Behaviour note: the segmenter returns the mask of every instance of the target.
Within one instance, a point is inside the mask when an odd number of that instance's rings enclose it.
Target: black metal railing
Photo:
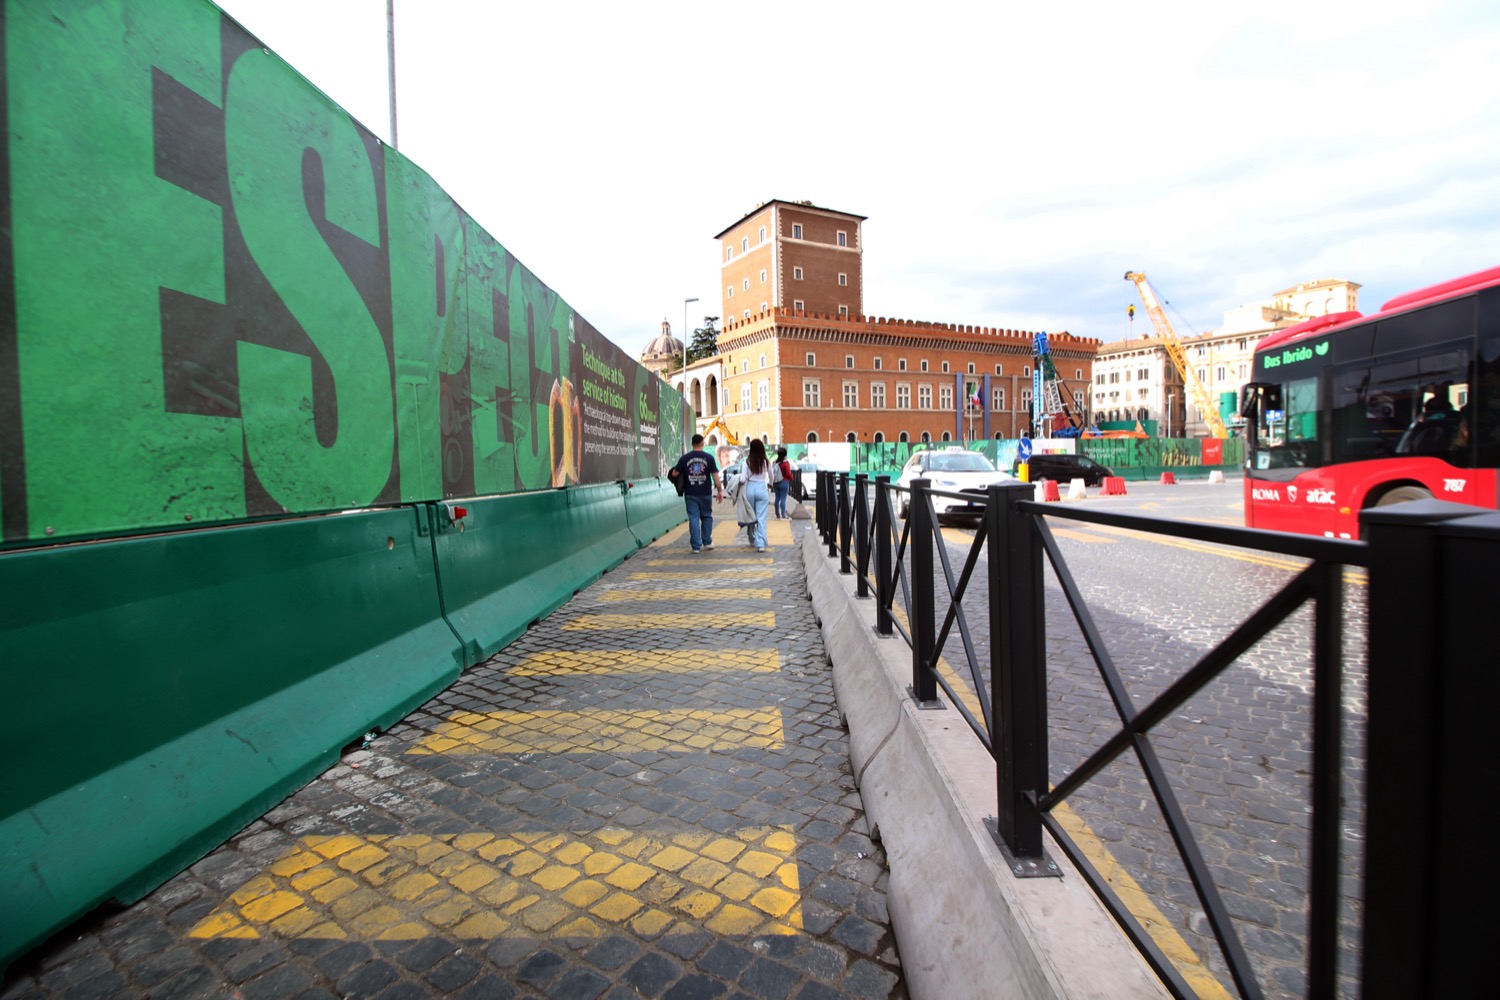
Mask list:
[[[912,650],[912,697],[935,705],[940,687],[996,761],[997,839],[1018,875],[1044,873],[1043,827],[1052,835],[1171,992],[1181,997],[1197,995],[1054,816],[1052,811],[1128,750],[1140,767],[1240,996],[1262,996],[1248,957],[1190,824],[1152,743],[1151,731],[1301,607],[1312,606],[1312,735],[1311,824],[1305,986],[1308,996],[1333,997],[1339,994],[1340,810],[1343,767],[1344,567],[1370,567],[1369,693],[1366,844],[1363,986],[1365,996],[1432,994],[1432,983],[1464,981],[1452,969],[1472,966],[1486,950],[1436,942],[1421,921],[1438,920],[1465,940],[1453,909],[1478,909],[1455,902],[1453,877],[1401,847],[1405,842],[1437,848],[1458,806],[1424,812],[1409,801],[1454,770],[1480,767],[1439,751],[1445,720],[1472,709],[1468,698],[1443,698],[1444,648],[1487,649],[1486,683],[1497,695],[1492,645],[1479,638],[1486,616],[1468,591],[1473,611],[1466,619],[1453,611],[1464,603],[1445,595],[1435,550],[1462,567],[1482,537],[1482,551],[1500,556],[1500,515],[1449,504],[1420,504],[1366,513],[1368,543],[1284,534],[1037,503],[1031,485],[992,486],[963,567],[956,576],[938,529],[933,497],[972,499],[972,495],[932,490],[924,479],[903,490],[879,475],[871,497],[866,475],[819,472],[817,525],[842,573],[857,572],[856,596],[874,595],[877,633],[902,636]],[[1307,559],[1308,563],[1210,651],[1141,707],[1136,705],[1048,522],[1056,518]],[[1119,727],[1083,761],[1053,782],[1049,781],[1044,570],[1049,564],[1118,717]],[[956,628],[982,718],[976,718],[937,667]],[[962,601],[982,562],[987,586],[987,647],[976,649]],[[1426,742],[1409,754],[1393,752],[1414,727]],[[1406,865],[1393,879],[1374,865],[1399,855]],[[898,533],[893,503],[903,495],[908,518]],[[948,604],[938,625],[936,590],[945,586]],[[1399,626],[1413,618],[1413,598],[1421,642]],[[1407,759],[1414,754],[1434,768],[1418,776]],[[1444,548],[1434,539],[1443,532],[1466,539]],[[1421,719],[1413,721],[1408,701],[1423,700]],[[1481,911],[1472,926],[1494,926],[1494,919]],[[1386,775],[1405,783],[1397,789],[1381,788]],[[1411,580],[1426,585],[1411,595]]]

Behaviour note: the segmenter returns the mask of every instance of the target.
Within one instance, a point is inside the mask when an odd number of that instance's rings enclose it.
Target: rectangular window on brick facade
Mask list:
[[[873,360],[873,368],[878,371],[883,369],[883,359],[879,357],[875,357]]]
[[[848,239],[846,231],[837,231],[836,236],[836,242],[839,247],[848,247]]]
[[[793,224],[792,229],[792,238],[800,241],[803,237],[803,228],[801,224]]]
[[[886,385],[882,382],[871,383],[870,389],[871,401],[871,408],[886,408]]]
[[[806,354],[806,365],[809,367],[816,367],[816,355],[810,352]]]
[[[855,366],[855,360],[853,355],[845,355],[845,367],[852,370]]]
[[[848,316],[849,310],[847,305],[838,305],[838,312],[840,316]]]
[[[805,311],[805,308],[803,300],[794,300],[793,307],[795,311],[801,312]]]
[[[803,406],[808,407],[815,408],[820,406],[820,380],[814,379],[804,379],[803,384]]]
[[[751,407],[751,400],[752,386],[747,382],[741,386],[740,401],[740,409],[745,412],[749,411]]]
[[[798,281],[803,280],[803,268],[799,266],[793,267],[793,279]]]
[[[760,283],[766,283],[767,279],[767,271],[763,268],[759,273],[759,279]]]
[[[1032,390],[1029,388],[1023,388],[1021,391],[1021,405],[1023,410],[1029,412],[1032,407]]]
[[[760,227],[758,232],[759,242],[764,243],[767,237],[767,231],[766,227]]]
[[[847,278],[847,274],[843,273],[838,273],[838,284],[841,286],[847,286],[848,282]]]
[[[976,370],[976,365],[971,362],[967,364],[967,374],[975,374]]]
[[[909,409],[911,405],[911,386],[907,384],[898,383],[896,387],[896,407],[902,409]]]
[[[945,410],[949,410],[953,408],[953,386],[949,385],[941,385],[939,388],[939,408]]]
[[[995,364],[995,375],[1003,375],[1003,366],[1000,364]]]
[[[741,253],[748,252],[749,246],[749,242],[748,237],[743,237],[741,244]]]
[[[924,373],[929,371],[929,362],[925,359],[920,361],[920,371]]]
[[[949,373],[950,369],[949,361],[943,361],[941,364],[941,369],[942,373]]]
[[[726,297],[733,297],[734,292],[734,288],[731,284],[730,286],[726,286]]]
[[[843,400],[843,407],[850,409],[857,409],[859,405],[859,387],[857,382],[849,381],[845,381],[842,386]]]
[[[757,406],[761,411],[769,408],[769,380],[761,380],[757,385]]]
[[[932,409],[932,385],[918,385],[918,406],[922,409]]]
[[[1003,412],[1005,408],[1005,391],[1004,387],[992,387],[992,410],[996,412]]]
[[[907,371],[907,360],[904,358],[900,358],[898,361],[898,371]]]

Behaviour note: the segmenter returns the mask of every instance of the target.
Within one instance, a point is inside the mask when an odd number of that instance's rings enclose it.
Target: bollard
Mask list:
[[[1081,478],[1073,478],[1070,482],[1068,494],[1068,499],[1082,499],[1087,497],[1085,481]]]
[[[1160,479],[1160,484],[1165,485],[1176,485],[1175,475],[1169,471],[1162,471]]]
[[[1127,495],[1124,477],[1111,477],[1103,478],[1103,487],[1100,495],[1104,496]]]

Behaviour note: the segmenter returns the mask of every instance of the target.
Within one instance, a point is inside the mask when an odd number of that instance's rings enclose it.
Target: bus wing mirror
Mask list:
[[[1247,421],[1252,422],[1256,419],[1258,409],[1257,396],[1258,385],[1254,383],[1248,383],[1241,388],[1239,402],[1239,413]]]

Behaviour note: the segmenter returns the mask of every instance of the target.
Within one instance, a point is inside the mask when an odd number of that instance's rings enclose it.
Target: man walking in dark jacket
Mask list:
[[[713,520],[712,511],[715,498],[723,500],[723,488],[715,458],[702,450],[704,439],[700,433],[692,437],[692,449],[683,455],[668,475],[680,484],[686,507],[691,548],[694,553],[713,548],[712,535]]]

